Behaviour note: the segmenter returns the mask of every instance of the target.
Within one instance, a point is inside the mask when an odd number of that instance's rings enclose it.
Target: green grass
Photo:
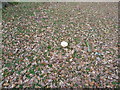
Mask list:
[[[80,56],[76,50],[73,54],[73,58],[79,58],[77,59],[81,58],[81,54]]]

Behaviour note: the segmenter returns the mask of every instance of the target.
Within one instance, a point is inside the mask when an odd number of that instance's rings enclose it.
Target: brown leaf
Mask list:
[[[8,84],[7,82],[2,85],[4,86],[9,86],[9,82]]]

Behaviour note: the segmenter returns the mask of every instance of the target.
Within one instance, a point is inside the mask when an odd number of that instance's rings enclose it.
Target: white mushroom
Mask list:
[[[65,41],[62,41],[61,44],[62,47],[67,47],[68,45],[69,44]]]

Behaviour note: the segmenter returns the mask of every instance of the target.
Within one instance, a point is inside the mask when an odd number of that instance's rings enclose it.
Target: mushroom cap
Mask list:
[[[68,46],[68,43],[66,41],[62,41],[61,44],[62,47],[64,47]]]

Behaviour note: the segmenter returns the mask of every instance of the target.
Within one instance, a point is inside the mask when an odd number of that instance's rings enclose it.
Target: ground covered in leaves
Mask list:
[[[118,59],[117,53],[118,54],[117,46],[118,38],[118,32],[117,28],[118,18],[118,3],[57,3],[53,2],[49,3],[27,3],[18,3],[17,5],[11,6],[4,8],[2,13],[3,23],[3,39],[2,54],[3,58],[2,63],[3,68],[2,71],[3,79],[2,83],[3,87],[11,88],[12,87],[20,88],[31,87],[37,88],[42,87],[54,88],[57,87],[85,87],[90,88],[97,87],[101,88],[110,87],[118,87],[118,69],[117,65]],[[62,48],[60,44],[63,40],[69,43],[68,47]]]

